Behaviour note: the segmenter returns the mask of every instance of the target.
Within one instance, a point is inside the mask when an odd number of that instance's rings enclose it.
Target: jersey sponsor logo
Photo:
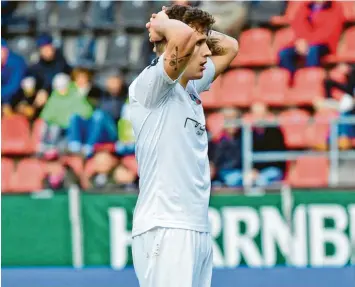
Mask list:
[[[189,95],[191,99],[196,105],[199,105],[203,102],[201,100],[192,93],[189,93]]]
[[[191,118],[187,117],[185,121],[184,127],[186,128],[187,125],[193,126],[197,135],[199,136],[203,135],[203,134],[206,130],[206,129],[205,125],[203,125],[197,121]]]

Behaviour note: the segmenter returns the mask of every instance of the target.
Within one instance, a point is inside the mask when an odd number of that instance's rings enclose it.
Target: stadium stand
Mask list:
[[[355,1],[341,1],[346,21],[336,53],[324,57],[320,67],[298,68],[294,75],[278,67],[278,52],[288,46],[295,35],[289,24],[295,18],[302,1],[267,1],[257,4],[250,4],[248,18],[243,31],[239,34],[240,51],[228,71],[215,80],[209,91],[202,93],[201,97],[206,113],[206,125],[211,141],[218,139],[224,128],[224,119],[220,109],[234,107],[241,109],[243,122],[252,123],[253,119],[249,109],[256,103],[265,103],[273,114],[270,119],[273,125],[280,125],[288,151],[302,151],[306,153],[316,150],[329,151],[329,144],[332,134],[330,130],[330,121],[341,118],[339,111],[332,109],[318,109],[314,102],[325,97],[324,80],[328,77],[345,84],[348,78],[337,66],[346,63],[353,65],[355,61]],[[40,56],[39,49],[36,45],[36,38],[44,32],[50,33],[59,51],[63,51],[67,61],[73,68],[80,66],[88,70],[89,79],[101,89],[102,97],[107,96],[107,86],[118,90],[119,104],[123,111],[119,113],[120,126],[125,126],[124,135],[130,135],[130,127],[125,120],[124,106],[127,96],[127,86],[139,72],[141,68],[147,65],[154,56],[150,47],[141,46],[146,39],[145,24],[151,12],[171,3],[170,1],[125,1],[121,2],[109,1],[30,1],[15,3],[4,3],[3,27],[3,36],[7,41],[9,49],[24,58],[29,68],[29,72]],[[46,153],[39,151],[44,125],[40,112],[52,92],[49,88],[44,94],[40,79],[36,79],[39,86],[36,92],[36,98],[30,101],[20,101],[16,106],[2,105],[2,192],[13,192],[36,191],[41,189],[46,167]],[[327,157],[302,156],[298,158],[285,158],[291,167],[284,181],[298,187],[318,187],[327,185],[331,166]],[[64,149],[60,159],[61,164],[72,168],[84,188],[89,186],[89,178],[93,172],[93,160],[86,157],[81,153],[73,155]],[[133,173],[137,175],[137,168],[132,151],[121,154],[113,147],[116,143],[110,142],[110,153],[114,152],[120,163]],[[95,111],[103,107],[100,98],[91,97],[87,104]],[[114,80],[107,84],[108,76],[112,69],[119,72],[123,79],[122,83]],[[332,93],[333,99],[340,100],[344,93],[333,88]],[[129,145],[130,136],[116,140]],[[40,111],[32,117],[31,106]],[[53,146],[47,152],[58,147]],[[40,89],[43,93],[37,96]]]

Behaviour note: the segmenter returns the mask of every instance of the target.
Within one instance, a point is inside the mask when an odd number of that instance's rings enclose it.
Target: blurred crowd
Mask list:
[[[36,45],[34,49],[38,57],[35,61],[13,51],[8,43],[12,36],[10,27],[24,20],[15,13],[27,4],[15,1],[2,1],[3,37],[1,41],[1,105],[2,119],[20,115],[32,124],[41,122],[41,131],[33,156],[45,161],[47,166],[43,181],[43,187],[58,189],[77,183],[84,188],[110,186],[133,189],[137,187],[137,169],[134,159],[134,138],[127,114],[128,85],[139,71],[136,66],[133,72],[112,61],[110,67],[99,70],[100,81],[95,80],[98,73],[97,66],[76,62],[70,62],[62,47],[56,44],[55,35],[49,31],[37,31],[29,36],[34,39]],[[286,19],[292,2],[282,1],[173,1],[178,4],[198,5],[215,16],[215,29],[237,38],[247,29],[261,27],[275,29],[275,25],[288,25],[293,31],[293,36],[278,52],[277,66],[289,72],[289,86],[294,84],[297,71],[302,68],[322,67],[327,56],[336,54],[337,47],[345,27],[350,25],[341,3],[334,1],[307,1],[298,5],[293,17]],[[213,125],[206,124],[208,129],[216,123],[214,115],[223,120],[217,131],[210,130],[210,165],[213,186],[242,187],[246,185],[267,186],[284,181],[287,172],[292,174],[292,165],[277,161],[256,163],[248,174],[244,174],[243,133],[241,127],[223,127],[224,121],[241,119],[256,123],[274,120],[283,108],[275,108],[262,101],[254,101],[248,108],[226,105],[218,109],[206,110],[206,118],[215,121]],[[312,113],[325,110],[335,112],[341,119],[355,114],[355,62],[345,60],[330,64],[336,77],[327,76],[323,82],[324,96],[313,97],[311,106],[300,107]],[[283,151],[290,149],[285,131],[278,127],[256,127],[252,128],[253,152]],[[340,124],[339,129],[339,148],[351,149],[355,142],[355,124]],[[86,162],[85,170],[86,176],[82,177],[71,165],[63,164],[62,156],[78,156]],[[148,38],[144,37],[142,52],[138,67],[145,67],[154,57]],[[324,142],[311,148],[327,150],[329,143],[329,134]],[[297,106],[288,106],[287,110],[293,111]],[[263,54],[263,47],[256,48]],[[121,56],[117,63],[126,56]],[[252,67],[258,72],[259,67]],[[335,90],[338,96],[334,97]]]

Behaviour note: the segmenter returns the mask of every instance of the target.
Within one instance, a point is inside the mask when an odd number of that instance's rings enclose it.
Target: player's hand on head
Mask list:
[[[149,38],[150,42],[158,42],[162,40],[163,40],[164,36],[159,33],[158,32],[156,28],[155,28],[157,23],[160,21],[163,21],[169,19],[165,12],[165,10],[163,10],[158,13],[153,13],[151,16],[150,20],[146,25],[147,30],[148,28],[149,34]]]

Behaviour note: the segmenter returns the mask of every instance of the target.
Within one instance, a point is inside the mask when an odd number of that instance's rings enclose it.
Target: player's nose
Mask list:
[[[209,57],[213,54],[212,53],[207,44],[205,44],[204,47],[203,52],[203,56],[205,57]]]

